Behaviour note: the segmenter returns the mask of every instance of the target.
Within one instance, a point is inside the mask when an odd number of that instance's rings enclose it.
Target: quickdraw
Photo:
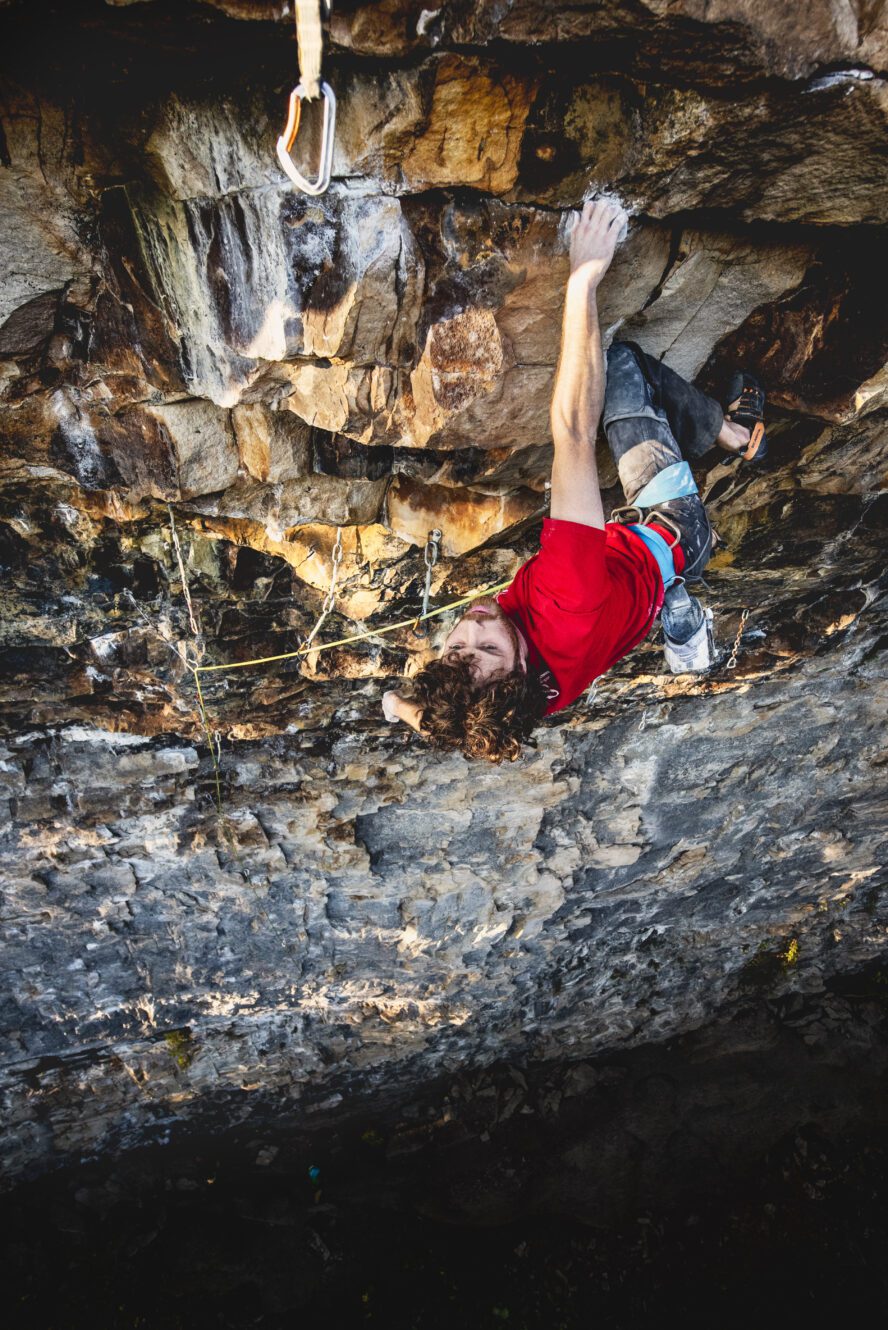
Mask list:
[[[331,86],[321,80],[322,41],[320,0],[295,0],[295,9],[300,80],[290,94],[286,126],[276,144],[277,157],[283,170],[295,186],[309,195],[318,196],[327,191],[331,177],[336,115],[336,99]],[[294,164],[291,155],[300,127],[302,100],[315,100],[320,94],[324,104],[318,172],[314,181],[305,177]],[[331,0],[323,0],[326,13],[331,14]]]
[[[414,628],[415,635],[421,638],[427,636],[428,630],[424,625],[428,612],[430,598],[432,574],[439,558],[439,547],[442,536],[441,529],[431,529],[428,534],[424,551],[425,577],[421,615],[417,618]]]

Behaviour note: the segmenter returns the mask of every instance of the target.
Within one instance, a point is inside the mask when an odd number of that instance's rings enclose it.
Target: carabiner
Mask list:
[[[335,130],[336,100],[333,90],[326,82],[320,82],[320,88],[324,103],[319,170],[316,180],[312,181],[305,178],[293,163],[290,154],[298,133],[301,116],[301,104],[305,94],[301,81],[290,93],[287,123],[276,145],[278,159],[282,168],[293,183],[305,193],[316,196],[324,193],[330,184]]]

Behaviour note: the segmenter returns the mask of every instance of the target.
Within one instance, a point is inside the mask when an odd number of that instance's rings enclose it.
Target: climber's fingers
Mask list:
[[[608,198],[589,199],[584,205],[581,212],[577,217],[578,224],[591,229],[606,232],[613,229],[619,232],[629,220],[625,210],[617,200]]]
[[[570,240],[570,255],[572,272],[585,267],[590,276],[601,277],[612,259],[616,244],[624,238],[628,219],[625,211],[617,200],[606,199],[589,200],[575,217]]]
[[[384,716],[387,721],[391,723],[397,722],[400,718],[398,710],[398,704],[400,700],[399,695],[396,691],[388,691],[383,694],[382,701],[382,707]]]

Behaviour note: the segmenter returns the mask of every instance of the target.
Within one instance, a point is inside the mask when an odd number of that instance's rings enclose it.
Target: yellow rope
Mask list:
[[[199,674],[247,668],[294,658],[314,652],[319,653],[409,627],[462,606],[483,597],[493,595],[509,586],[511,581],[505,581],[491,587],[475,592],[420,616],[415,616],[384,627],[373,629],[320,645],[305,644],[296,650],[267,657],[223,664],[191,666],[201,701]]]
[[[475,592],[429,612],[384,627],[364,631],[338,640],[317,645],[306,642],[299,648],[293,651],[272,656],[227,664],[209,665],[190,665],[196,688],[199,712],[207,740],[214,773],[216,808],[224,829],[224,819],[221,774],[214,738],[200,680],[200,674],[252,667],[306,655],[312,652],[320,653],[331,649],[396,631],[402,628],[414,626],[423,621],[470,603],[485,596],[493,595],[509,586],[511,581],[505,581],[491,587]]]

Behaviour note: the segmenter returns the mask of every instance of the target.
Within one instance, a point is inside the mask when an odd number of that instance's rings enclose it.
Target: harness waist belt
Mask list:
[[[697,494],[698,489],[687,461],[681,461],[670,465],[658,472],[652,479],[634,498],[633,505],[641,509],[649,509],[671,500]]]
[[[664,584],[664,590],[670,587],[677,577],[671,548],[665,539],[657,532],[650,527],[636,524],[630,524],[627,529],[636,533],[644,542],[655,558]]]

